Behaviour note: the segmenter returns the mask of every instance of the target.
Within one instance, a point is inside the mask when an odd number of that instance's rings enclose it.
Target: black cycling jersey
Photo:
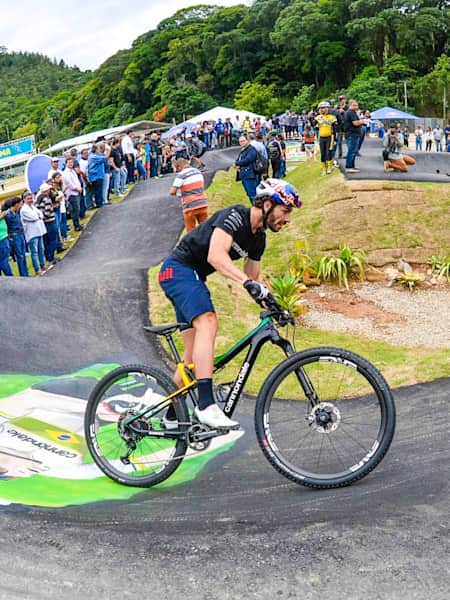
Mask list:
[[[250,209],[241,205],[236,205],[217,212],[204,222],[195,228],[184,237],[172,252],[172,256],[178,261],[195,269],[202,281],[215,270],[207,261],[210,241],[215,226],[230,234],[233,239],[232,246],[229,254],[232,260],[246,257],[259,262],[265,248],[265,240],[266,236],[264,230],[259,230],[255,233],[252,232],[250,220]]]

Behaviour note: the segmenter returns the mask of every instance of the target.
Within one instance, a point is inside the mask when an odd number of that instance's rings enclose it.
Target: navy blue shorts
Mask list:
[[[161,286],[166,296],[171,302],[175,309],[177,322],[184,322],[192,326],[192,321],[199,315],[209,312],[215,312],[211,299],[210,293],[205,283],[199,277],[193,268],[179,262],[169,255],[162,264],[158,279]]]

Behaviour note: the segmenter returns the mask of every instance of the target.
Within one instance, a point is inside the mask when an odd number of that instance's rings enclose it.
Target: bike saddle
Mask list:
[[[144,326],[144,330],[151,333],[158,335],[167,335],[172,333],[179,329],[181,331],[189,328],[189,323],[174,323],[172,324],[163,325],[157,326]]]

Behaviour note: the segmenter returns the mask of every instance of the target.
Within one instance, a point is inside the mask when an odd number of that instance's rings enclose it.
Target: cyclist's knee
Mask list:
[[[196,332],[197,333],[205,332],[216,333],[218,326],[217,317],[215,312],[210,311],[202,314],[198,316],[193,320],[192,324]]]

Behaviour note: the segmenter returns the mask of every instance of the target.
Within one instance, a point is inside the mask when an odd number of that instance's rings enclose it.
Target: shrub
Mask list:
[[[365,276],[365,269],[367,265],[367,257],[364,251],[358,250],[354,251],[348,246],[344,244],[341,248],[339,256],[329,255],[325,255],[320,258],[318,265],[317,273],[318,277],[326,281],[337,281],[339,285],[344,284],[347,289],[349,289],[348,280],[351,275],[356,275],[362,280]]]
[[[272,276],[270,279],[270,285],[273,295],[282,308],[289,311],[294,316],[299,316],[306,311],[306,306],[300,302],[300,294],[306,289],[299,278],[299,277],[293,275],[289,272],[287,272],[282,276]]]
[[[409,289],[411,292],[415,290],[423,279],[422,275],[414,271],[408,271],[408,272],[397,275],[394,280],[394,283],[399,283],[403,286]]]
[[[431,256],[428,262],[431,266],[433,274],[437,274],[437,278],[440,279],[446,277],[450,283],[450,254],[443,257],[436,257],[435,255]]]
[[[298,277],[301,280],[305,274],[308,278],[317,276],[317,272],[315,262],[310,253],[310,244],[306,241],[294,240],[295,251],[291,256],[288,261],[289,268],[291,275]]]

